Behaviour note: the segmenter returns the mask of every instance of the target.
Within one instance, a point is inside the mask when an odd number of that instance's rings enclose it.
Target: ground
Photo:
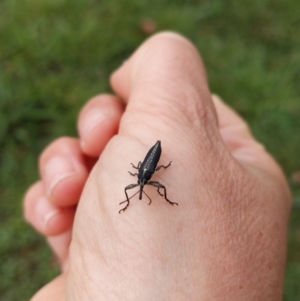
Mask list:
[[[300,144],[300,53],[299,0],[227,0],[185,0],[167,1],[113,0],[109,1],[81,0],[2,0],[0,4],[0,38],[1,42],[0,55],[0,213],[0,263],[0,301],[26,300],[40,287],[59,272],[56,262],[42,238],[23,222],[21,200],[26,187],[38,178],[37,157],[45,145],[60,135],[76,135],[75,119],[79,109],[85,100],[98,93],[110,91],[108,77],[112,70],[122,63],[138,45],[152,33],[164,30],[173,30],[185,35],[193,41],[201,53],[207,69],[211,89],[237,110],[249,123],[254,134],[268,149],[282,166],[291,186],[294,201],[289,234],[289,246],[284,301],[300,300],[300,158],[299,154]]]

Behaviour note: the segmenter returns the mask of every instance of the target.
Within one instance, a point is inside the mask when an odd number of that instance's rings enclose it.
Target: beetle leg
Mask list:
[[[138,175],[138,173],[134,173],[134,174],[129,171],[128,172],[129,174],[133,176],[134,176]]]
[[[138,186],[139,186],[138,182],[137,184],[131,184],[125,187],[125,189],[124,189],[127,201],[129,202],[129,197],[128,199],[127,191],[126,190],[134,188]]]
[[[157,190],[158,193],[162,196],[164,196],[164,194],[160,192],[159,188],[160,190],[160,186]]]
[[[177,205],[178,207],[178,203],[174,202],[171,202],[167,197],[167,192],[165,186],[164,186],[158,182],[156,181],[150,181],[146,184],[149,185],[151,185],[158,188],[157,190],[160,195],[164,197],[166,201],[172,205]],[[163,189],[164,190],[164,194],[160,193],[159,189]],[[170,163],[169,164],[170,166]]]
[[[131,184],[127,186],[126,186],[124,190],[125,191],[126,199],[126,200],[118,204],[120,205],[126,202],[127,202],[126,206],[118,212],[121,213],[123,211],[125,211],[128,207],[130,203],[130,199],[135,195],[135,193],[132,197],[128,198],[128,195],[126,190],[134,188],[140,185],[138,184]]]
[[[131,164],[133,168],[138,169],[140,168],[141,162],[140,160],[138,163],[138,166],[134,166],[134,165],[132,162]]]
[[[167,168],[171,165],[172,161],[169,161],[171,162],[167,165],[166,166],[162,165],[156,168],[155,171],[157,171],[161,169],[162,168],[166,169]]]

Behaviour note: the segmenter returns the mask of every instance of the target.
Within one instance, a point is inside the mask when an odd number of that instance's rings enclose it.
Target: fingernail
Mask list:
[[[45,186],[46,190],[48,196],[50,196],[53,188],[58,182],[67,177],[74,174],[76,170],[73,164],[69,158],[63,157],[53,157],[45,164],[44,169],[44,174],[43,174],[46,187]]]
[[[35,211],[36,211],[36,214],[41,224],[42,229],[44,230],[46,229],[49,222],[53,217],[60,213],[60,210],[52,205],[47,198],[43,197],[41,197],[38,201]]]
[[[112,110],[108,108],[101,108],[97,109],[94,109],[89,111],[85,113],[84,119],[81,120],[79,127],[79,132],[81,137],[83,138],[87,136],[95,127],[104,121],[112,117]]]

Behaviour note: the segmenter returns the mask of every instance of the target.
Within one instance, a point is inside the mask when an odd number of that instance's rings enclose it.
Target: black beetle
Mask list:
[[[165,186],[156,181],[149,181],[154,173],[162,168],[168,168],[171,164],[172,160],[167,166],[162,166],[156,167],[161,155],[162,150],[161,147],[161,142],[157,141],[155,145],[149,150],[143,162],[140,161],[136,167],[132,162],[131,164],[133,168],[138,169],[138,173],[134,173],[134,174],[129,171],[130,175],[138,177],[138,184],[131,184],[125,187],[126,200],[120,203],[120,205],[127,202],[126,206],[118,212],[125,211],[128,207],[130,203],[130,199],[139,193],[139,199],[142,200],[142,193],[145,193],[149,200],[150,200],[149,205],[151,204],[151,200],[147,194],[143,191],[144,185],[150,185],[156,187],[159,194],[164,197],[166,201],[173,205],[179,205],[176,203],[171,201],[167,198],[167,194]],[[140,190],[132,196],[128,198],[127,190],[138,186],[140,186]],[[164,189],[164,193],[160,193],[160,189]]]

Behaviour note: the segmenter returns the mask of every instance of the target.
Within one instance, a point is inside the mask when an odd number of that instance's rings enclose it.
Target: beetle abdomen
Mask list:
[[[157,141],[155,145],[149,150],[146,156],[139,169],[138,178],[140,181],[146,183],[152,176],[155,171],[156,167],[161,155],[161,142]]]
[[[141,165],[140,169],[146,169],[150,171],[154,172],[161,155],[161,142],[159,141],[157,141],[155,145],[150,149],[145,157],[145,158]]]

